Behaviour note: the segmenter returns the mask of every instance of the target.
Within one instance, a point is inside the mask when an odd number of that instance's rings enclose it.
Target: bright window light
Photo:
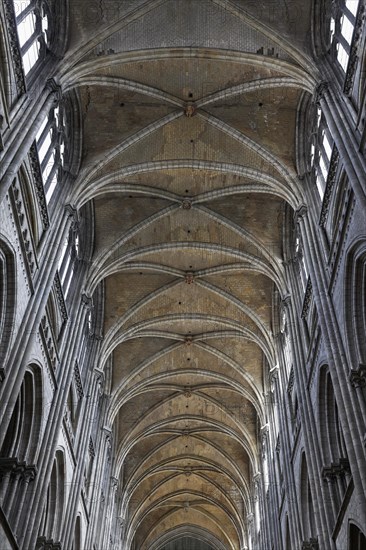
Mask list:
[[[356,16],[359,2],[359,0],[346,0],[345,4],[349,11],[355,16]]]
[[[337,45],[337,59],[339,62],[344,71],[345,72],[346,72],[348,63],[349,57],[347,53],[343,47],[339,42]]]
[[[316,182],[317,188],[321,199],[322,201],[324,196],[323,181],[319,174],[318,174],[316,178]]]
[[[330,160],[332,152],[332,148],[327,136],[325,132],[323,134],[323,144],[328,160]]]
[[[22,58],[23,59],[23,63],[25,75],[28,74],[28,73],[35,64],[37,62],[39,54],[39,45],[38,40],[35,40],[26,52]]]
[[[66,238],[63,243],[62,248],[62,249],[58,266],[58,269],[60,269],[63,261],[63,259],[66,253],[68,245],[68,239]]]
[[[317,126],[319,127],[321,119],[322,113],[321,109],[319,107],[317,110]]]
[[[28,6],[31,2],[31,0],[13,0],[15,12],[16,17],[18,17]]]
[[[46,126],[48,121],[48,117],[46,117],[43,121],[41,126],[37,133],[36,138],[38,144],[38,142]]]
[[[76,253],[78,256],[80,249],[79,237],[77,234],[75,237],[75,247]]]
[[[332,17],[330,21],[330,29],[331,41],[333,40],[335,32],[335,19]]]
[[[39,156],[40,163],[42,163],[48,151],[51,144],[51,132],[47,132],[49,133],[46,135],[44,140],[38,152]]]
[[[53,150],[52,152],[42,173],[44,183],[45,182],[46,182],[52,171],[55,163],[55,151]]]
[[[48,205],[50,201],[55,189],[57,185],[57,171],[56,171],[50,183],[48,190],[46,194],[46,201]]]
[[[311,145],[311,165],[313,165],[314,161],[315,150],[315,146],[313,142]]]
[[[320,155],[319,164],[320,167],[324,178],[324,180],[326,180],[328,173],[328,169],[325,163],[322,155]]]
[[[69,252],[68,250],[66,260],[61,277],[61,283],[63,284],[65,280],[67,272],[71,259],[71,257]]]
[[[65,146],[63,142],[62,142],[60,146],[60,160],[62,165],[64,164],[64,160]]]
[[[61,125],[60,124],[60,118],[59,107],[57,106],[54,110],[54,117],[56,121],[57,126]]]
[[[352,40],[353,32],[354,28],[350,20],[344,15],[341,20],[341,33],[342,35],[348,43],[349,44],[351,44]]]
[[[36,22],[35,16],[33,12],[30,12],[18,25],[17,27],[20,46],[23,47],[26,42],[30,39],[33,34],[35,30],[35,26]]]
[[[48,18],[45,14],[42,18],[42,30],[45,34],[47,32],[48,28]]]

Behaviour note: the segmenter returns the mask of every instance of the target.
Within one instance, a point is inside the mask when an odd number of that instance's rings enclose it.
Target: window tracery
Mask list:
[[[77,262],[80,257],[80,239],[78,229],[77,227],[70,230],[69,234],[62,244],[62,249],[58,266],[58,270],[61,283],[65,298],[67,298],[70,288],[71,282],[74,276]]]
[[[332,57],[336,62],[341,74],[345,77],[347,75],[345,86],[345,92],[349,94],[348,73],[354,73],[354,67],[357,56],[355,51],[359,36],[359,30],[360,22],[359,13],[362,7],[362,3],[360,4],[359,0],[338,0],[337,2],[333,1],[333,10],[329,25],[329,35],[331,47],[330,51]]]
[[[308,282],[309,274],[308,270],[304,256],[303,246],[301,234],[299,225],[297,226],[295,234],[295,241],[294,245],[295,251],[295,258],[297,262],[298,266],[298,270],[300,275],[302,287],[303,292],[305,292]]]
[[[0,381],[5,375],[3,365],[5,365],[11,339],[15,309],[15,261],[14,256],[10,248],[2,241],[0,241]]]
[[[42,123],[36,136],[36,144],[46,199],[48,205],[62,176],[65,156],[64,112],[61,105],[58,105],[51,110]]]
[[[323,200],[329,172],[333,150],[334,142],[325,119],[325,117],[321,109],[318,106],[316,113],[315,129],[314,130],[311,146],[311,162],[313,170],[317,189],[321,200]]]
[[[49,25],[49,11],[46,3],[38,0],[13,0],[17,31],[20,51],[23,65],[24,75],[27,76],[40,58],[46,53],[48,43]]]

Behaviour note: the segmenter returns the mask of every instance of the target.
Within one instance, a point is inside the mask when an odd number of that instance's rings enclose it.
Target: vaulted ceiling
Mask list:
[[[82,116],[83,152],[81,169],[70,198],[78,206],[94,201],[95,223],[95,249],[88,281],[90,293],[103,280],[105,287],[104,336],[99,366],[106,369],[110,401],[109,418],[115,434],[116,473],[123,498],[121,515],[125,518],[126,549],[133,543],[140,550],[157,549],[172,538],[189,534],[216,549],[240,550],[247,543],[247,515],[252,511],[253,478],[259,470],[260,430],[267,422],[264,403],[268,370],[276,364],[273,317],[274,289],[284,296],[287,291],[283,262],[283,244],[286,204],[295,209],[302,203],[302,189],[295,165],[296,124],[299,101],[305,92],[312,93],[317,78],[310,57],[311,2],[232,0],[106,0],[86,2],[74,0],[70,8],[70,50],[63,63],[62,89],[78,91]]]

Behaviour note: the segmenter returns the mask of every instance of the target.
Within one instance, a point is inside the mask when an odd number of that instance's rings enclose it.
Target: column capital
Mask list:
[[[93,305],[92,297],[84,291],[82,291],[81,296],[81,302],[82,304],[88,311],[92,309]]]
[[[55,101],[59,102],[62,98],[62,90],[61,86],[57,83],[55,79],[52,77],[53,78],[49,78],[46,82],[46,89],[50,90],[55,96]]]
[[[290,294],[288,294],[284,296],[281,301],[281,305],[285,308],[289,308],[290,307],[292,298]]]
[[[308,209],[307,205],[303,204],[301,204],[297,209],[295,212],[294,217],[295,225],[298,221],[302,221],[303,218],[307,215]]]
[[[111,476],[111,485],[112,489],[116,491],[118,487],[119,482],[118,478],[117,478],[113,476]]]
[[[349,378],[351,383],[354,388],[357,388],[362,387],[360,388],[366,387],[366,365],[360,363],[357,369],[350,369],[349,374]]]
[[[75,218],[73,219],[77,220],[77,210],[76,206],[75,206],[70,203],[69,203],[65,205],[65,210],[70,218]]]
[[[328,91],[329,89],[329,85],[328,81],[325,81],[325,80],[320,82],[317,86],[315,90],[314,97],[315,104],[319,104],[321,100],[325,99],[325,95]]]
[[[277,364],[271,368],[269,372],[269,379],[271,384],[274,385],[276,379],[277,380],[279,376],[279,365]]]

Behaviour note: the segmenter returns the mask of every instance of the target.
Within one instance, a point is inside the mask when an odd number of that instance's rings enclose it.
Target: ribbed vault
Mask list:
[[[263,398],[268,389],[268,371],[277,363],[273,324],[274,291],[287,292],[283,261],[283,244],[286,204],[295,210],[302,202],[302,187],[296,173],[296,130],[298,107],[304,94],[312,93],[317,77],[307,55],[310,14],[307,2],[273,3],[232,0],[165,0],[112,2],[89,2],[86,18],[84,2],[72,2],[70,18],[71,50],[65,60],[61,81],[64,91],[77,90],[82,115],[83,163],[69,200],[78,207],[93,200],[95,224],[95,249],[86,291],[91,294],[100,283],[105,287],[104,337],[97,366],[105,370],[110,395],[109,418],[113,431],[115,451],[115,474],[119,481],[125,548],[158,550],[181,538],[190,537],[209,548],[239,550],[247,546],[248,518],[253,506],[253,478],[260,469],[259,429],[267,423]]]

